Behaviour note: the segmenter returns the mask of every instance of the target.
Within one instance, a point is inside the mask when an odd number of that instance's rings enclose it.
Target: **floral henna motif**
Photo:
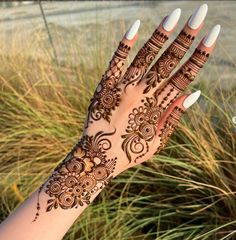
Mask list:
[[[156,87],[158,83],[162,82],[163,81],[168,78],[173,70],[184,56],[187,51],[191,45],[195,37],[191,35],[182,30],[181,32],[176,39],[168,48],[157,61],[153,66],[145,77],[144,80],[147,86],[145,88],[143,92],[144,93],[148,93],[151,89]]]
[[[103,76],[101,81],[98,86],[91,101],[88,111],[89,116],[87,119],[86,129],[88,126],[88,124],[101,119],[102,118],[109,122],[110,122],[110,118],[112,110],[115,110],[116,107],[119,106],[121,93],[121,89],[118,86],[119,80],[122,73],[122,68],[124,64],[126,58],[130,49],[130,46],[123,44],[125,43],[120,42],[119,46],[115,53],[113,58],[110,62],[108,69]]]
[[[181,117],[184,112],[182,109],[176,106],[170,115],[167,119],[162,129],[161,128],[161,133],[159,134],[160,140],[160,144],[157,150],[156,154],[158,153],[164,148],[168,141],[170,137],[174,131],[178,124]]]
[[[206,52],[199,49],[196,49],[194,53],[191,57],[177,73],[171,78],[170,83],[173,87],[179,91],[183,91],[194,79],[209,57],[209,53],[206,53]]]
[[[125,84],[125,89],[128,85],[132,84],[133,85],[141,80],[148,68],[148,67],[152,62],[168,38],[167,35],[164,34],[157,30],[156,30],[151,37],[144,45],[140,50],[131,64],[127,70],[123,78],[122,83]]]
[[[82,206],[90,203],[91,195],[109,183],[112,178],[112,174],[116,163],[116,158],[107,160],[106,151],[111,148],[111,141],[106,137],[114,134],[116,132],[109,133],[99,132],[94,136],[89,136],[85,135],[81,140],[68,155],[65,159],[55,170],[53,174],[45,185],[40,188],[38,196],[37,211],[35,219],[32,221],[36,221],[39,214],[40,207],[39,202],[39,195],[45,186],[45,193],[50,197],[47,202],[47,207],[46,211],[50,211],[59,207],[63,209],[70,209],[74,207]]]
[[[133,109],[133,111],[129,115],[128,125],[126,129],[126,134],[122,135],[122,137],[124,140],[122,144],[122,149],[126,154],[126,155],[130,163],[134,158],[134,161],[144,156],[148,152],[149,148],[148,142],[150,142],[155,137],[156,133],[156,127],[162,113],[162,108],[159,106],[157,106],[157,99],[154,97],[146,97],[145,100],[142,100],[143,105]]]

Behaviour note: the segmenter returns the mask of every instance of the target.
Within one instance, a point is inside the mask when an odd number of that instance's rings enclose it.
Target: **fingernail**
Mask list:
[[[196,102],[201,94],[201,92],[202,91],[198,90],[197,91],[193,93],[188,96],[187,96],[183,102],[183,106],[186,110],[188,108]]]
[[[170,15],[168,15],[163,24],[163,28],[167,31],[171,31],[174,28],[178,21],[180,17],[181,13],[181,9],[179,8],[175,9]]]
[[[188,26],[193,29],[197,29],[201,24],[204,20],[206,16],[208,9],[208,5],[206,4],[201,5],[198,9],[195,10],[195,11],[191,16],[188,22]]]
[[[136,20],[126,33],[125,36],[128,40],[132,40],[136,34],[139,28],[140,24],[140,20]]]
[[[217,26],[214,26],[210,32],[205,36],[203,40],[203,44],[207,47],[211,47],[215,42],[220,32],[221,26],[219,25],[215,25]]]

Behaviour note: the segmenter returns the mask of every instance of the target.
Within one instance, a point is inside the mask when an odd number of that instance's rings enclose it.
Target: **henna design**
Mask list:
[[[105,133],[101,131],[94,136],[90,136],[86,135],[82,137],[80,142],[76,145],[63,161],[54,171],[54,172],[45,185],[45,193],[50,197],[47,202],[47,212],[58,208],[67,209],[76,208],[85,204],[89,204],[90,202],[91,195],[95,193],[100,189],[101,189],[111,181],[117,158],[107,160],[106,151],[112,147],[111,142],[107,137],[114,134],[116,132],[109,133]],[[40,207],[39,202],[39,196],[38,198],[36,218],[32,221],[35,221],[39,215],[39,211]],[[42,190],[43,186],[39,190],[39,195]]]
[[[149,143],[156,135],[156,128],[164,110],[166,110],[169,105],[173,103],[175,99],[179,96],[179,92],[170,100],[168,100],[174,90],[173,86],[167,94],[162,100],[163,101],[158,101],[159,95],[160,97],[165,89],[166,88],[162,88],[151,97],[147,97],[141,100],[143,104],[138,107],[133,109],[129,116],[128,125],[126,129],[126,133],[121,136],[124,140],[122,143],[122,149],[125,153],[130,163],[133,157],[135,162],[140,158],[144,156],[148,152],[149,148]],[[164,107],[163,104],[168,101],[170,102]]]
[[[190,58],[183,66],[180,70],[176,72],[170,80],[170,84],[176,89],[179,91],[183,91],[194,79],[209,57],[209,53],[208,53],[197,48],[193,54]]]
[[[128,125],[126,129],[126,134],[122,135],[122,137],[124,140],[122,144],[122,149],[125,153],[130,163],[132,159],[132,155],[136,155],[134,161],[142,157],[148,152],[149,148],[148,142],[149,142],[155,137],[156,133],[156,126],[161,116],[162,110],[160,106],[157,106],[157,99],[154,97],[146,97],[144,101],[142,99],[143,105],[133,109],[133,111],[129,115]]]
[[[128,85],[132,84],[133,85],[141,80],[148,68],[148,67],[152,62],[164,44],[168,39],[167,35],[166,35],[158,30],[155,30],[155,31],[151,37],[144,45],[139,51],[132,63],[130,65],[125,74],[123,78],[122,83],[125,84],[125,89]]]
[[[160,137],[160,144],[158,148],[157,149],[156,154],[158,153],[164,148],[168,141],[170,137],[176,128],[182,115],[184,112],[182,109],[177,106],[173,110],[170,115],[165,122],[165,123],[162,129],[161,128],[161,132],[158,136]]]
[[[125,43],[120,42],[118,48],[114,54],[113,58],[110,62],[108,69],[103,76],[101,81],[98,86],[91,101],[91,103],[88,109],[88,113],[91,118],[91,120],[88,116],[87,120],[86,129],[88,126],[88,124],[101,119],[102,118],[109,122],[110,122],[111,112],[120,104],[121,90],[118,86],[119,80],[122,73],[122,68],[124,64],[126,58],[130,49],[130,46],[123,44]]]
[[[173,70],[184,56],[187,51],[191,45],[195,37],[191,35],[182,30],[176,39],[161,56],[153,66],[143,80],[146,84],[147,85],[144,90],[143,93],[148,93],[151,89],[156,87],[158,83],[160,83],[169,77],[171,73]]]

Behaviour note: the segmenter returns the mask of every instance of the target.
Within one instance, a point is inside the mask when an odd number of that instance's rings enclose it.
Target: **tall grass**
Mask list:
[[[194,105],[184,116],[178,129],[164,151],[147,162],[125,172],[113,181],[86,210],[66,235],[64,239],[117,239],[158,239],[162,240],[181,239],[197,240],[212,239],[236,239],[236,129],[231,119],[235,114],[236,88],[224,90],[219,83],[221,75],[216,66],[217,59],[212,57],[210,62],[199,78],[197,84],[191,85],[190,89],[198,88],[203,92],[200,102]],[[38,29],[21,52],[14,42],[8,51],[4,51],[5,46],[3,41],[0,57],[0,211],[1,221],[49,176],[51,172],[78,140],[81,133],[88,104],[99,78],[105,69],[111,54],[117,43],[116,36],[125,29],[126,23],[118,22],[120,32],[102,33],[96,32],[87,48],[82,45],[84,36],[73,36],[74,32],[52,26],[53,36],[58,38],[57,49],[62,57],[59,67],[53,62],[45,33],[42,29]],[[205,77],[213,74],[216,81],[208,82]],[[36,58],[26,54],[33,51]],[[134,52],[142,45],[138,43]],[[59,37],[67,35],[63,39]]]

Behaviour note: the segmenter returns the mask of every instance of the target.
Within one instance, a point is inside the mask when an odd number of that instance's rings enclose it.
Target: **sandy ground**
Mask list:
[[[51,31],[54,26],[58,29],[63,29],[59,38],[64,38],[65,33],[78,32],[74,35],[80,42],[80,46],[86,47],[96,30],[99,36],[99,32],[107,32],[107,26],[117,28],[118,36],[121,32],[120,23],[123,23],[124,29],[136,19],[140,19],[142,24],[139,33],[140,42],[143,43],[148,36],[147,33],[152,33],[147,29],[152,29],[159,24],[160,20],[174,9],[178,7],[182,9],[182,15],[176,32],[180,31],[185,22],[196,7],[203,3],[202,1],[186,1],[144,2],[108,2],[104,1],[98,2],[92,2],[43,2],[43,6]],[[236,2],[232,1],[206,1],[209,7],[209,10],[205,24],[195,44],[196,45],[208,30],[216,24],[221,24],[222,30],[216,50],[210,60],[211,74],[205,76],[206,78],[221,81],[223,87],[227,88],[236,85],[236,76],[235,72],[236,60],[235,42],[236,36]],[[14,51],[23,51],[34,57],[41,57],[44,53],[40,51],[26,51],[27,46],[29,39],[36,38],[35,32],[39,29],[45,29],[45,27],[38,3],[33,5],[21,6],[7,9],[5,8],[0,8],[0,27],[1,29],[0,38],[3,43],[1,50],[9,53],[14,44]],[[61,41],[54,36],[54,41],[56,52],[61,60],[66,56],[63,50],[65,47]],[[44,34],[44,40],[48,41],[48,37]],[[75,62],[80,60],[75,58]]]

